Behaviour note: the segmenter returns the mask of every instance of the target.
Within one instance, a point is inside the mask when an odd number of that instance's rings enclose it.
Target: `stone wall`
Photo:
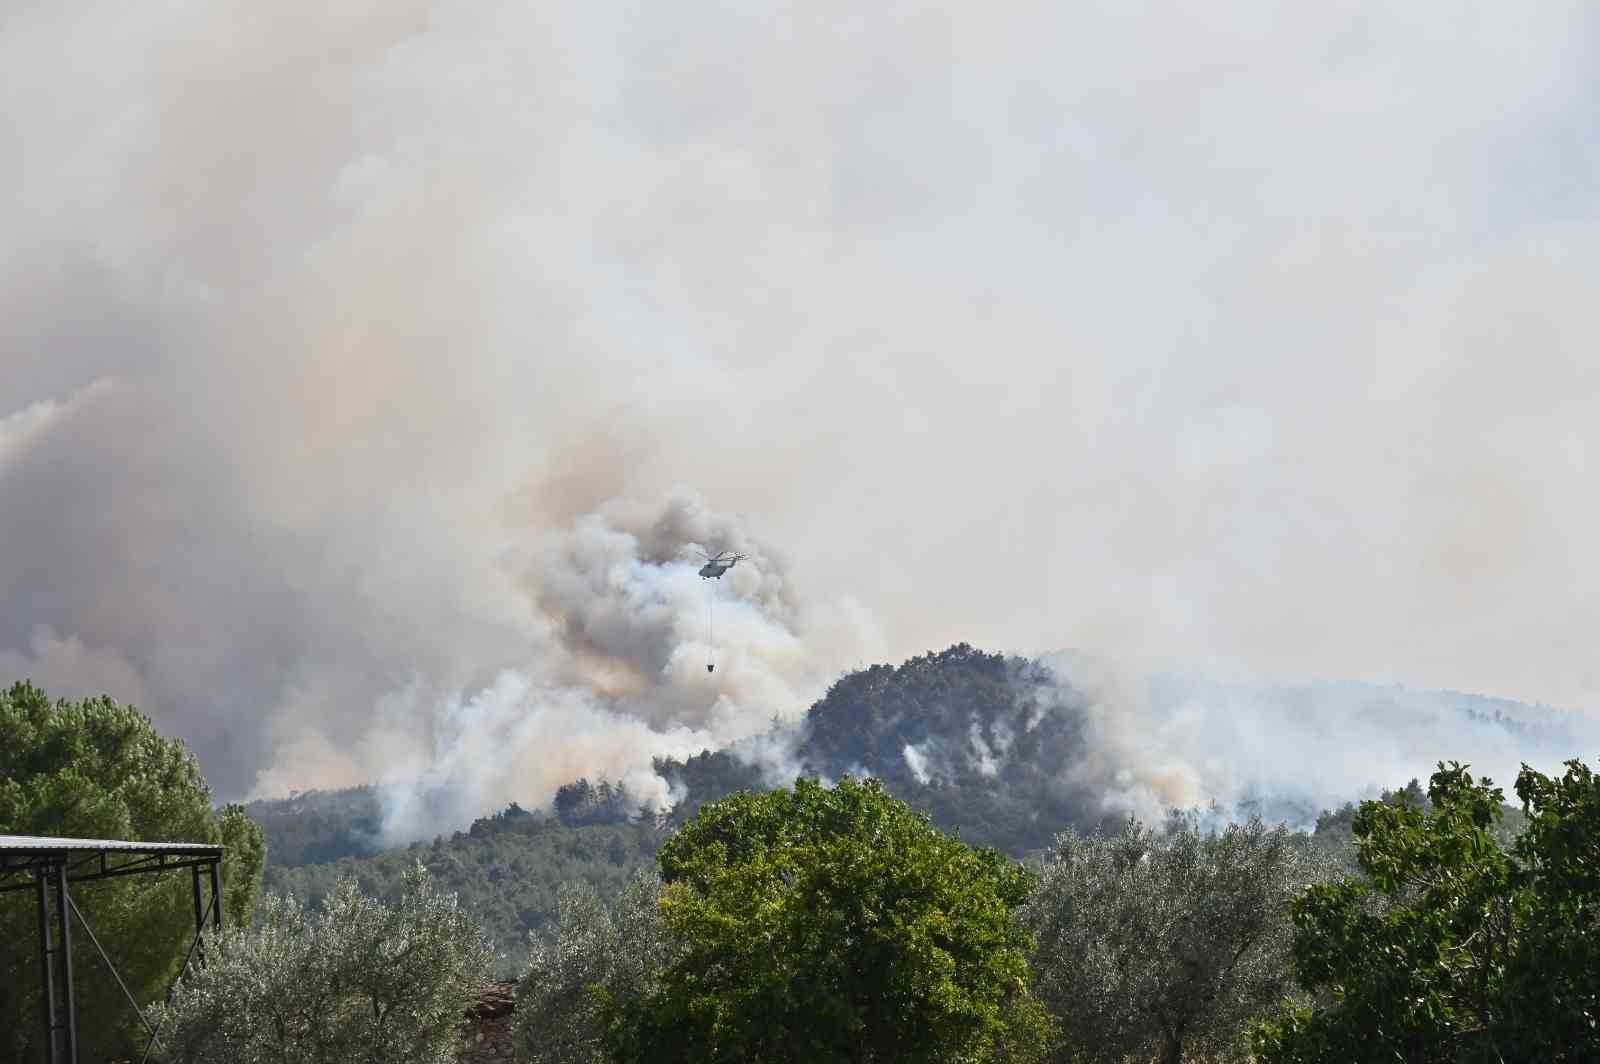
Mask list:
[[[515,981],[507,980],[488,984],[480,993],[477,1000],[468,1010],[462,1028],[462,1041],[456,1058],[462,1064],[505,1064],[515,1059],[512,1037],[516,985]]]

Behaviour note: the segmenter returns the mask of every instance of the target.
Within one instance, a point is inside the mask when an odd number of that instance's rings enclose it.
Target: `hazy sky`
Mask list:
[[[29,675],[61,695],[109,691],[192,743],[224,796],[411,774],[497,772],[529,800],[580,771],[621,773],[799,712],[840,669],[967,640],[991,649],[1195,659],[1255,675],[1366,677],[1600,709],[1600,61],[1600,10],[1591,3],[911,3],[139,2],[7,0],[0,23],[0,679]],[[718,592],[719,672],[704,673],[706,589],[693,575],[685,543],[752,551]]]

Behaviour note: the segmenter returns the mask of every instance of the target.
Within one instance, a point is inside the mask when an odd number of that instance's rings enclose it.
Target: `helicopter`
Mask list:
[[[698,575],[703,578],[715,578],[720,579],[724,573],[746,557],[746,555],[727,551],[723,551],[714,556],[707,554],[703,551],[698,551],[707,562],[698,571]]]

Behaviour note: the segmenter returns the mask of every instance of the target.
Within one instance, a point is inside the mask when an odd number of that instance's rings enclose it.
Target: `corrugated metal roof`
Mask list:
[[[220,845],[205,843],[162,842],[0,835],[0,852],[112,851],[150,854],[176,851],[191,852],[222,853],[224,848]]]

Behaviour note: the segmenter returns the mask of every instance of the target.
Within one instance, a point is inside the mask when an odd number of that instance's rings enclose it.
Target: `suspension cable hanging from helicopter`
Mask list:
[[[697,552],[705,559],[705,563],[698,571],[698,575],[704,579],[721,578],[723,574],[745,558],[745,555],[727,551],[722,551],[713,556],[696,547]],[[713,673],[715,669],[714,602],[714,589],[708,584],[708,648],[707,673]]]

